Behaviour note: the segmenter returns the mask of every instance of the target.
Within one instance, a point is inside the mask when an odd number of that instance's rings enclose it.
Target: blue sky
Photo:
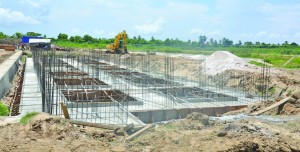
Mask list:
[[[184,40],[197,40],[200,35],[205,35],[209,38],[220,39],[225,37],[235,41],[242,40],[242,42],[249,41],[263,41],[269,43],[282,43],[286,40],[290,42],[295,42],[300,43],[300,1],[296,0],[0,0],[0,31],[9,34],[20,32],[24,33],[30,31],[42,33],[50,37],[55,37],[60,33],[65,33],[71,35],[81,35],[88,34],[94,37],[101,37],[110,38],[125,29],[130,37],[136,35],[140,35],[148,39],[152,36],[162,39],[169,38],[178,38]]]

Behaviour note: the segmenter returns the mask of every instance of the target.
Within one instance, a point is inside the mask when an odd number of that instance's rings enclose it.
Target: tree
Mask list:
[[[74,36],[71,36],[69,39],[69,41],[74,42],[75,40]]]
[[[6,36],[3,32],[0,32],[0,39],[2,39],[7,38],[7,34]]]
[[[68,40],[68,35],[63,33],[58,33],[60,34],[56,37],[60,40]]]
[[[299,46],[298,45],[298,44],[294,42],[293,42],[289,45],[293,47]]]
[[[28,32],[27,31],[26,36],[41,36],[43,34],[32,32]]]
[[[170,39],[168,37],[164,42],[165,45],[170,45],[171,43]]]
[[[212,37],[211,39],[210,37],[209,44],[213,46],[214,45],[214,41]]]
[[[154,37],[152,35],[150,42],[150,44],[154,44],[156,41]]]
[[[190,39],[186,42],[189,44],[191,44],[191,40]]]
[[[207,38],[204,34],[203,36],[199,36],[199,42],[200,46],[204,46],[205,42],[206,42]]]
[[[242,44],[241,40],[239,40],[237,44],[237,45],[239,48]]]
[[[218,41],[216,39],[214,42],[214,46],[217,46],[218,45]]]
[[[224,37],[222,40],[222,45],[225,46],[231,46],[233,43],[234,42]]]
[[[93,42],[93,39],[95,39],[91,36],[87,34],[83,36],[83,40],[86,42]]]
[[[17,32],[11,36],[14,38],[22,38],[23,36],[23,34],[19,32]]]
[[[246,41],[245,43],[244,41],[244,46],[249,47],[253,46],[253,43],[250,41]]]
[[[282,45],[282,46],[286,47],[290,46],[289,45],[288,41],[285,41]]]
[[[83,42],[84,40],[80,37],[82,36],[75,36],[74,38],[74,42],[78,42],[76,43],[80,42]]]

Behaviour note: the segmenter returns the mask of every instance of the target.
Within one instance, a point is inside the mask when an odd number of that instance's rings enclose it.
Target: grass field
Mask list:
[[[255,58],[264,59],[268,63],[272,64],[275,67],[282,67],[282,65],[295,55],[300,55],[300,47],[287,47],[267,48],[263,48],[251,47],[253,48],[245,47],[213,47],[209,46],[205,47],[183,46],[166,46],[142,45],[133,45],[127,44],[129,52],[143,52],[149,51],[160,52],[175,53],[196,54],[200,54],[209,55],[216,51],[220,51],[221,50],[230,52],[240,57],[247,58]],[[87,43],[75,43],[67,41],[62,41],[53,43],[62,47],[75,48],[94,49],[105,48],[107,44]],[[300,56],[298,56],[295,58],[285,66],[282,68],[296,69],[300,69]],[[255,64],[259,66],[261,64]]]

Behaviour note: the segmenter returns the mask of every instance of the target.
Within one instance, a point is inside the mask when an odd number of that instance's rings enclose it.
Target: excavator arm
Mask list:
[[[116,36],[115,37],[114,43],[107,46],[106,48],[109,49],[108,53],[122,54],[126,53],[125,54],[129,53],[127,52],[126,39],[126,32],[124,29],[124,31],[120,33]]]

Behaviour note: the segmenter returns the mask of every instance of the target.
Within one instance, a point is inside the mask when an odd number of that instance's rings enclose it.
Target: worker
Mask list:
[[[21,43],[21,50],[24,51],[25,47],[24,48],[24,43]]]

